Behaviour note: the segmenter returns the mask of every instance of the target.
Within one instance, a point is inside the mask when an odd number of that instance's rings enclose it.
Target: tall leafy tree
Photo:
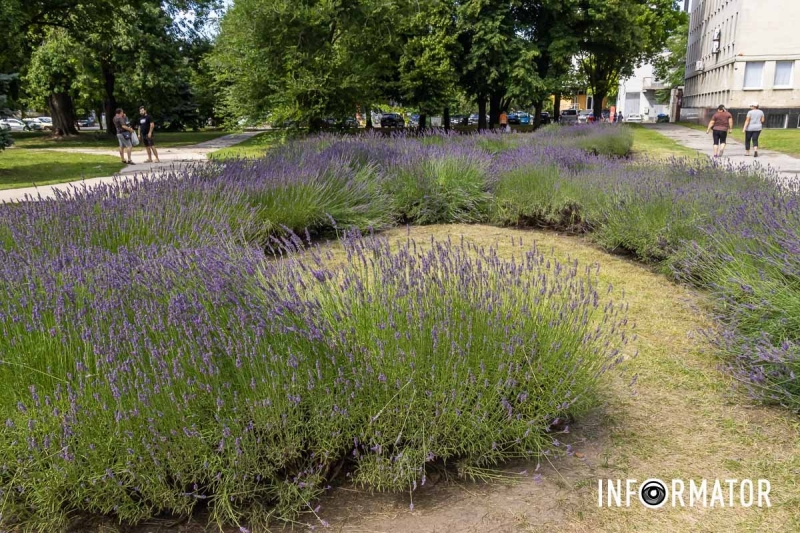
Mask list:
[[[654,63],[655,73],[658,78],[664,81],[672,88],[685,84],[686,57],[688,44],[689,18],[687,13],[682,12],[680,16],[680,23],[666,41],[666,51],[657,57]],[[656,91],[657,99],[662,103],[669,102],[670,94],[669,90]]]
[[[460,51],[452,2],[444,0],[431,0],[419,4],[405,22],[409,25],[407,39],[403,45],[399,63],[399,90],[400,98],[405,104],[418,108],[420,113],[419,128],[425,128],[427,116],[444,109],[446,116],[449,112],[448,102],[455,93],[458,78],[456,62]]]
[[[235,116],[265,117],[269,113],[280,119],[291,119],[319,124],[318,119],[330,116],[352,115],[359,105],[365,106],[378,99],[382,93],[378,80],[391,78],[396,69],[396,51],[400,41],[398,14],[404,11],[402,2],[391,0],[337,0],[325,1],[303,0],[237,0],[222,20],[213,61],[219,80],[224,86],[224,102],[229,114]]]
[[[681,15],[675,0],[578,0],[573,15],[580,39],[578,60],[593,94],[593,109],[595,116],[600,116],[604,99],[617,87],[620,77],[631,76],[638,65],[654,59],[664,48],[666,41],[680,23]]]

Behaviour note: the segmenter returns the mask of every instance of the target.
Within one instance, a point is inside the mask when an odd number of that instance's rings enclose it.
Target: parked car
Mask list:
[[[42,125],[38,120],[34,119],[22,119],[23,124],[24,123],[28,130],[35,131],[40,131],[43,129]]]
[[[84,118],[86,119],[82,119],[78,120],[78,125],[81,127],[90,127],[94,125],[94,120],[91,118]]]
[[[478,125],[479,123],[479,115],[478,113],[474,113],[469,116],[468,123],[470,125]],[[488,125],[489,119],[488,114],[485,118],[486,118],[486,122]]]
[[[520,124],[520,120],[519,113],[515,112],[514,112],[507,114],[508,123],[509,125],[513,124],[518,125]]]
[[[415,113],[415,114],[410,115],[408,125],[411,127],[418,127],[419,125],[419,121],[420,115]]]
[[[631,114],[626,118],[624,120],[625,122],[632,123],[639,123],[643,122],[643,116],[640,114]]]
[[[593,110],[583,110],[578,113],[578,123],[594,123],[595,119]]]
[[[469,116],[465,115],[455,115],[451,117],[451,125],[454,126],[458,125],[459,126],[465,126],[469,124]]]
[[[525,112],[520,112],[518,113],[519,123],[521,125],[530,125],[531,123],[531,115]]]
[[[560,115],[559,122],[562,124],[576,124],[578,121],[578,110],[574,109],[568,109],[566,110],[562,110]]]
[[[381,128],[402,128],[405,126],[405,122],[403,118],[400,114],[396,113],[384,113],[381,115],[380,124]]]
[[[551,122],[551,117],[549,112],[541,112],[540,117],[540,123],[544,125],[550,124]]]
[[[23,122],[17,119],[11,118],[5,119],[0,119],[0,128],[7,130],[14,131],[24,131],[30,128]]]

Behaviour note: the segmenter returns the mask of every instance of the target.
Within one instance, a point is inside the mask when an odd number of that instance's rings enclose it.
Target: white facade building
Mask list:
[[[653,65],[646,64],[636,69],[633,76],[620,82],[617,100],[617,111],[622,113],[625,118],[633,114],[641,114],[644,121],[654,122],[659,114],[669,114],[669,105],[658,104],[656,100],[656,91],[670,88],[665,83],[656,79]]]
[[[733,113],[737,126],[742,124],[750,103],[757,102],[765,113],[768,127],[781,128],[800,128],[800,0],[695,0],[691,9],[687,57],[686,80],[682,104],[682,119],[706,122],[719,104],[725,105]]]

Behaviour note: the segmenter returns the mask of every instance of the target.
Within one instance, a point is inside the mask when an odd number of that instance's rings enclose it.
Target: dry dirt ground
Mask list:
[[[411,532],[416,533],[607,532],[800,532],[800,419],[783,409],[754,405],[736,390],[702,332],[711,327],[706,298],[626,258],[610,255],[582,239],[553,233],[478,226],[452,225],[393,230],[386,235],[393,240],[413,237],[418,243],[435,238],[464,238],[485,245],[496,244],[504,256],[521,250],[511,244],[512,237],[566,259],[567,255],[583,264],[599,263],[602,282],[613,284],[615,295],[623,291],[638,335],[623,372],[607,376],[600,392],[604,405],[574,423],[569,433],[558,438],[573,445],[576,454],[544,462],[536,473],[536,462],[505,465],[498,469],[507,480],[485,483],[441,479],[413,492],[413,511],[409,494],[373,494],[354,486],[335,487],[323,500],[319,516],[331,523],[327,531],[347,533]],[[597,479],[646,479],[652,477],[663,479],[769,479],[772,508],[664,508],[652,511],[634,500],[629,508],[598,508]],[[166,529],[162,523],[143,524],[134,530],[138,533],[194,533],[204,530],[201,516]],[[99,532],[134,531],[100,524],[85,529]],[[312,514],[301,521],[324,529]],[[308,530],[303,524],[293,524],[294,530]],[[629,386],[633,374],[639,375],[636,384]]]

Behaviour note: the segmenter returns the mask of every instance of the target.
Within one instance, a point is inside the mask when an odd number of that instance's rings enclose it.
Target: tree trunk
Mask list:
[[[446,132],[449,132],[451,127],[450,111],[449,107],[445,106],[443,113],[443,125]]]
[[[67,93],[52,93],[48,98],[48,103],[53,125],[53,134],[57,136],[77,135],[75,111],[71,96]]]
[[[602,115],[603,101],[607,94],[595,94],[593,100],[593,113],[595,120],[595,122],[599,122]]]
[[[425,113],[421,113],[419,114],[418,123],[418,128],[419,132],[423,132],[426,128],[427,117]]]
[[[489,119],[489,126],[492,130],[498,122],[501,109],[500,110],[501,102],[501,98],[499,94],[495,93],[490,95],[489,104],[490,102]]]
[[[103,77],[105,96],[104,105],[106,120],[106,132],[110,135],[115,136],[117,132],[113,122],[113,118],[116,114],[117,103],[115,97],[115,75],[110,64],[104,61],[101,67]]]
[[[533,123],[534,129],[538,129],[541,125],[541,117],[543,106],[543,102],[544,101],[540,100],[534,103],[534,111],[535,115]]]
[[[562,93],[557,91],[554,95],[554,107],[552,121],[558,121],[560,117],[560,113],[561,99]]]
[[[486,119],[486,97],[478,97],[478,130],[481,131],[486,130],[488,126]]]

